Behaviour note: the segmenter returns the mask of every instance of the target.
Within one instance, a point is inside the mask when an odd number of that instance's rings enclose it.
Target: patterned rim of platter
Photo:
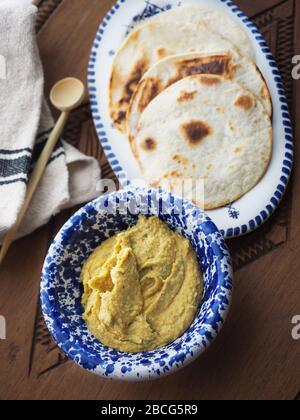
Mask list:
[[[285,193],[291,174],[293,163],[293,132],[284,88],[276,62],[265,40],[256,27],[235,4],[227,0],[119,0],[108,13],[99,27],[92,49],[88,70],[88,80],[92,113],[97,133],[111,167],[124,187],[131,186],[143,186],[141,172],[131,151],[129,143],[125,138],[113,125],[109,115],[109,92],[108,87],[115,53],[123,40],[133,28],[137,24],[158,13],[187,4],[198,4],[219,10],[243,26],[253,44],[257,64],[267,83],[271,94],[273,105],[273,156],[266,174],[256,187],[239,200],[225,207],[207,212],[225,237],[230,238],[244,235],[258,228],[274,213]]]

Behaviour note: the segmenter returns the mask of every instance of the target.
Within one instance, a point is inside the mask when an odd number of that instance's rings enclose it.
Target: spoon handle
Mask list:
[[[16,222],[13,226],[7,233],[4,239],[0,253],[0,264],[2,263],[7,253],[7,252],[17,233],[28,208],[35,192],[44,173],[47,166],[48,162],[59,139],[63,131],[69,116],[69,112],[62,112],[62,113],[57,122],[45,145],[43,150],[35,166],[27,186],[27,190],[24,202],[20,211],[17,218]]]

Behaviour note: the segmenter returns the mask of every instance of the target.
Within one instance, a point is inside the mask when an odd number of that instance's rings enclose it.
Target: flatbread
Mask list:
[[[205,75],[194,75],[183,79],[172,85],[157,96],[144,111],[140,119],[137,136],[131,144],[144,176],[150,186],[173,190],[174,192],[191,200],[203,209],[214,209],[233,202],[248,192],[258,183],[265,173],[272,155],[272,128],[271,121],[260,101],[237,83],[219,76]],[[185,191],[174,191],[186,179],[191,183],[185,186]],[[204,191],[201,190],[201,180],[204,180]]]
[[[231,28],[234,34],[239,33],[243,41],[246,35],[234,21],[224,16],[228,26],[223,28],[215,18],[221,18],[222,14],[204,9],[197,6],[183,6],[171,11],[166,12],[151,19],[131,32],[120,48],[115,57],[110,84],[110,113],[115,126],[122,132],[126,133],[126,116],[131,98],[139,82],[146,71],[156,63],[167,56],[191,52],[197,52],[203,54],[218,53],[222,51],[228,51],[235,47],[241,46],[245,55],[252,55],[252,49],[250,41],[240,42],[236,34],[229,40],[220,35],[224,29],[225,35],[229,33]],[[209,16],[208,24],[206,24],[206,16]]]
[[[269,90],[266,83],[256,65],[253,61],[232,50],[226,53],[206,55],[202,55],[191,53],[168,57],[157,63],[146,72],[139,84],[132,98],[127,116],[127,127],[129,139],[135,136],[140,117],[144,110],[155,97],[169,86],[183,78],[196,74],[213,74],[222,76],[227,79],[234,80],[240,83],[242,87],[254,94],[262,103],[268,115],[271,117],[272,113],[272,104]]]
[[[238,20],[236,20],[236,16],[232,14],[232,18],[226,14],[214,9],[200,5],[194,4],[184,5],[185,6],[176,7],[167,12],[156,15],[151,19],[154,21],[160,21],[164,22],[167,19],[174,22],[181,23],[197,24],[201,22],[205,24],[208,30],[220,35],[223,38],[235,45],[239,50],[241,54],[251,59],[254,59],[254,52],[250,38]]]

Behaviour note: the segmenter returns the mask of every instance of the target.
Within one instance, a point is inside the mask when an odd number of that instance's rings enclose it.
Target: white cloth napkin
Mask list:
[[[35,35],[35,23],[36,7],[31,4],[31,0],[0,0],[0,243],[7,231],[15,222],[25,197],[27,183],[31,171],[54,125],[52,117],[43,95],[44,77]],[[48,222],[50,218],[61,210],[93,199],[98,196],[97,187],[101,177],[99,164],[95,159],[85,156],[71,146],[62,141],[57,146],[49,162],[45,173],[29,209],[19,233],[18,237],[26,235]]]

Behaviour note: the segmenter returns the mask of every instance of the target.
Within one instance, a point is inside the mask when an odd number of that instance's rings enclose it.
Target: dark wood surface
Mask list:
[[[44,324],[39,305],[39,287],[41,267],[51,239],[73,211],[67,211],[53,219],[47,226],[14,244],[0,272],[0,314],[7,318],[7,341],[0,341],[0,399],[226,399],[298,399],[300,388],[300,342],[292,339],[291,333],[293,316],[300,315],[300,219],[300,167],[297,163],[300,151],[300,80],[293,82],[291,75],[291,60],[293,55],[300,54],[300,0],[240,0],[236,2],[260,27],[277,58],[287,91],[296,131],[296,165],[293,179],[288,192],[278,211],[262,229],[244,238],[229,241],[235,268],[235,291],[232,309],[228,321],[218,339],[208,352],[191,366],[172,376],[158,381],[139,384],[127,384],[109,381],[91,375],[67,360],[52,340]],[[37,23],[38,39],[46,76],[46,94],[57,79],[73,74],[85,81],[87,64],[91,45],[100,21],[112,4],[114,0],[37,0],[39,11]],[[84,152],[98,158],[101,164],[104,177],[113,177],[94,130],[89,109],[88,97],[85,104],[74,113],[65,133],[66,139]]]

